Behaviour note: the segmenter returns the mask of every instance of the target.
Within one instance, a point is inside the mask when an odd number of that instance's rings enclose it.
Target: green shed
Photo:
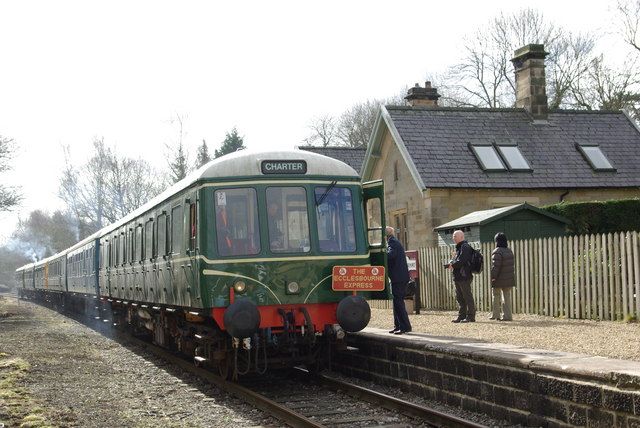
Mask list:
[[[440,246],[453,245],[452,233],[459,229],[465,231],[465,239],[469,242],[493,242],[495,234],[499,232],[504,232],[508,240],[516,240],[563,236],[566,234],[567,225],[571,222],[568,219],[548,212],[526,203],[488,210],[476,211],[441,225],[434,229],[438,234],[438,241]]]

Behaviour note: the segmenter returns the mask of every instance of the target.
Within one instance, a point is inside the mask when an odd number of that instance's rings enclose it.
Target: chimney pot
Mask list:
[[[437,91],[437,89],[431,87],[431,82],[427,81],[424,88],[420,87],[419,83],[416,83],[414,87],[410,88],[409,89],[405,98],[408,102],[410,106],[424,106],[437,107],[437,103],[440,96]]]

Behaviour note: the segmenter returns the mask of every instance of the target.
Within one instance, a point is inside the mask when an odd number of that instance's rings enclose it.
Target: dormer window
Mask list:
[[[615,169],[606,157],[598,145],[582,145],[578,144],[577,147],[578,149],[585,158],[592,168],[596,171],[615,171]]]
[[[483,170],[488,171],[504,171],[506,168],[495,149],[492,145],[471,145],[471,149],[472,149],[475,155]]]
[[[508,166],[509,170],[524,170],[526,171],[531,170],[530,166],[516,145],[497,145],[498,149],[502,157],[506,162]]]

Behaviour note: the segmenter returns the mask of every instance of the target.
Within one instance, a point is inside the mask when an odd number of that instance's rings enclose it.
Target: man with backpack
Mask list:
[[[467,242],[464,238],[464,234],[460,229],[453,232],[453,240],[456,245],[456,250],[452,258],[447,267],[452,273],[456,291],[456,299],[459,305],[459,313],[457,318],[451,321],[454,323],[461,323],[475,322],[475,316],[476,310],[473,296],[471,290],[471,283],[473,279],[472,266],[472,261],[476,252]],[[478,258],[477,256],[475,261],[477,262]]]

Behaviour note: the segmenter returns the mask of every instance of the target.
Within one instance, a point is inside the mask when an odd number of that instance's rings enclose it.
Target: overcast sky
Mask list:
[[[294,148],[309,134],[308,123],[321,114],[339,114],[354,103],[394,95],[406,86],[423,81],[428,73],[441,72],[459,59],[464,37],[501,11],[509,13],[525,6],[537,7],[549,20],[575,31],[585,30],[610,31],[612,1],[451,1],[260,1],[220,2],[108,1],[0,1],[0,135],[14,139],[18,146],[14,172],[3,175],[3,180],[22,185],[25,199],[20,211],[0,215],[0,241],[12,232],[17,218],[37,208],[52,210],[62,207],[56,196],[63,159],[61,145],[69,144],[75,162],[85,161],[95,136],[131,156],[142,156],[158,167],[163,167],[164,144],[176,141],[177,127],[170,121],[177,113],[184,118],[185,141],[191,152],[205,138],[212,152],[235,125],[250,149]]]

